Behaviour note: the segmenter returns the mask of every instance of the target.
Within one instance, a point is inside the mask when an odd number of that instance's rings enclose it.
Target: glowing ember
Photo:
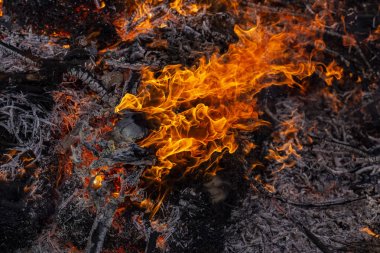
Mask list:
[[[49,36],[55,37],[66,38],[70,38],[70,34],[66,32],[62,31],[58,31],[60,32],[54,32]]]
[[[94,179],[92,183],[92,187],[95,189],[99,189],[102,185],[102,181],[104,180],[104,176],[102,175],[97,175]]]
[[[373,32],[366,40],[367,41],[375,41],[380,40],[380,25],[378,25],[376,29]]]
[[[317,51],[308,52],[301,46],[308,41],[316,40],[316,34],[306,28],[296,24],[291,24],[282,28],[279,22],[271,26],[257,25],[247,31],[236,25],[235,31],[239,38],[239,43],[230,46],[228,53],[221,56],[213,55],[209,61],[201,59],[197,67],[185,68],[178,65],[165,67],[157,78],[150,69],[144,69],[142,81],[138,95],[126,94],[115,111],[130,110],[144,112],[149,120],[159,123],[159,127],[138,144],[144,147],[155,147],[158,164],[150,169],[146,176],[160,182],[165,175],[169,174],[171,169],[178,166],[186,169],[185,174],[190,172],[223,151],[235,152],[238,147],[236,137],[239,131],[252,131],[261,126],[268,124],[259,118],[260,113],[256,105],[255,95],[267,87],[285,85],[292,87],[298,86],[303,89],[302,80],[310,76],[318,69],[319,74],[330,85],[332,77],[339,79],[342,71],[333,63],[327,66],[313,59]],[[290,22],[285,19],[283,25]],[[292,152],[289,146],[288,151]]]
[[[166,246],[166,242],[164,237],[163,236],[159,236],[156,241],[156,247],[162,250],[163,251],[165,250]]]
[[[95,5],[97,9],[104,9],[102,8],[106,7],[106,3],[104,1],[94,0]]]

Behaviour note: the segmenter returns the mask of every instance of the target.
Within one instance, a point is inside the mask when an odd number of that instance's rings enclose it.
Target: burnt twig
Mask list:
[[[31,65],[35,66],[39,65],[37,61],[37,59],[33,59],[25,54],[24,52],[13,46],[0,41],[0,51],[5,52],[3,53],[9,54]]]
[[[355,198],[349,199],[338,199],[321,203],[302,203],[294,202],[283,197],[275,193],[269,192],[260,182],[253,178],[251,181],[254,187],[261,193],[270,198],[274,198],[282,202],[293,206],[307,208],[324,208],[328,207],[335,206],[343,205],[358,201],[363,200],[367,198],[367,196],[363,196]],[[380,195],[374,195],[371,197],[377,197]]]
[[[119,205],[124,199],[125,194],[124,193],[127,186],[127,181],[122,179],[122,183],[121,188],[119,192],[119,197],[116,199],[110,199],[108,203],[107,203],[102,207],[98,207],[97,211],[97,215],[93,224],[87,244],[86,249],[86,253],[100,253],[102,250],[105,238],[113,220],[113,217]]]
[[[107,103],[111,105],[115,105],[116,103],[114,96],[110,95],[108,91],[104,87],[101,83],[100,81],[96,80],[94,76],[86,71],[79,68],[71,68],[64,76],[64,81],[66,81],[71,77],[80,80],[85,84],[89,86],[90,89],[98,94],[103,102]]]
[[[288,216],[293,223],[300,228],[313,244],[317,246],[323,253],[332,253],[332,252],[318,237],[307,228],[302,223],[290,216]]]

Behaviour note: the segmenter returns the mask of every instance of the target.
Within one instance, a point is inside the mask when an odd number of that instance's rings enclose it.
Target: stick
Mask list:
[[[332,253],[332,251],[313,233],[300,222],[292,217],[290,216],[289,215],[290,220],[303,231],[306,236],[307,236],[314,245],[324,253]]]
[[[343,205],[358,201],[363,200],[367,198],[367,196],[363,196],[355,198],[349,199],[338,199],[330,201],[319,203],[299,203],[288,200],[277,194],[272,193],[265,189],[265,188],[260,182],[253,178],[251,179],[252,183],[259,192],[270,198],[274,198],[284,203],[299,207],[312,208],[321,208],[333,206]],[[375,198],[380,196],[380,195],[371,195],[373,196],[370,196]]]
[[[354,47],[357,52],[371,72],[373,72],[373,70],[360,47],[356,44],[355,43]],[[341,34],[333,31],[327,30],[323,30],[316,28],[318,29],[313,29],[313,30],[330,35],[336,37],[341,38],[343,41],[343,36],[345,36]]]
[[[372,163],[370,164],[376,163],[380,163],[380,156],[374,156],[374,157],[358,158],[356,159],[356,163]]]
[[[98,207],[97,211],[97,215],[91,229],[86,248],[85,253],[100,253],[102,250],[105,238],[108,231],[112,223],[114,215],[119,205],[124,199],[125,194],[124,193],[127,186],[127,180],[122,180],[122,184],[120,188],[119,194],[119,198],[110,200],[106,205],[102,207]]]
[[[93,224],[88,241],[85,252],[88,253],[100,253],[102,250],[105,238],[108,231],[112,223],[114,215],[119,204],[115,201],[109,203],[105,206],[98,210],[97,215]]]
[[[13,46],[0,41],[0,51],[4,52],[13,56],[17,58],[22,60],[27,63],[34,66],[37,66],[38,64],[36,59],[31,59],[31,57],[27,56],[24,52]]]

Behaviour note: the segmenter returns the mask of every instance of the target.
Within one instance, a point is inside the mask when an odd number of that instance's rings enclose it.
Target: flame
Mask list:
[[[176,21],[180,17],[195,15],[203,10],[207,10],[212,6],[224,6],[236,16],[239,12],[238,8],[239,6],[239,2],[234,0],[234,1],[221,0],[213,1],[199,1],[177,0],[170,1],[167,3],[163,0],[150,0],[144,1],[140,0],[136,0],[128,3],[127,11],[124,16],[117,18],[113,21],[113,25],[114,25],[118,34],[123,41],[130,41],[140,34],[147,33],[156,28],[162,28],[167,26],[167,21]]]
[[[166,247],[166,241],[164,236],[160,235],[156,240],[156,248],[159,248],[163,253]]]
[[[148,32],[156,28],[161,28],[166,26],[166,21],[171,20],[177,20],[177,15],[184,16],[193,15],[197,13],[201,10],[209,7],[209,5],[192,3],[190,4],[183,0],[175,0],[169,3],[169,6],[165,6],[164,0],[149,0],[145,1],[137,0],[129,3],[128,10],[125,14],[126,15],[116,19],[113,23],[120,37],[124,41],[129,41],[134,39],[137,35]]]
[[[121,17],[115,20],[113,23],[120,37],[124,41],[128,41],[134,39],[138,34],[145,33],[152,29],[155,25],[152,19],[154,15],[153,12],[153,8],[157,5],[163,1],[161,0],[150,0],[142,2],[138,1],[133,1],[130,5],[128,10],[133,10],[126,13],[125,17]],[[133,17],[132,19],[128,19],[128,17]]]
[[[63,92],[53,92],[53,98],[56,103],[57,104],[62,106],[60,107],[55,110],[60,117],[59,117],[61,120],[58,124],[59,131],[62,136],[66,134],[71,131],[79,119],[80,115],[80,103],[74,98],[72,94],[70,94]]]
[[[106,7],[106,3],[103,1],[94,0],[95,5],[97,9],[102,9]]]
[[[367,42],[376,41],[380,40],[380,25],[378,25],[376,29],[371,33],[365,41]]]
[[[92,186],[94,189],[98,189],[102,187],[102,183],[104,180],[104,175],[99,175],[95,176],[95,177],[92,183]]]
[[[380,234],[375,233],[373,230],[368,227],[364,227],[360,229],[360,231],[369,235],[375,238],[380,239]]]
[[[191,15],[189,14],[194,14],[200,11],[200,9],[205,8],[207,8],[207,5],[202,5],[192,4],[186,5],[183,0],[176,0],[173,2],[169,4],[170,8],[177,11],[180,14],[184,16]]]
[[[0,181],[7,181],[14,178],[15,176],[22,177],[27,171],[32,172],[34,171],[34,177],[38,177],[39,172],[38,167],[36,163],[36,158],[33,152],[17,150],[18,149],[9,149],[0,154],[0,168],[4,167],[6,168],[8,163],[17,162],[17,167],[13,172],[5,170],[0,170]]]
[[[256,175],[258,176],[255,176],[255,180],[259,182],[264,188],[266,190],[271,193],[275,193],[276,191],[275,187],[272,185],[264,182],[264,180],[262,180],[260,175]]]
[[[296,160],[301,157],[299,153],[303,148],[300,140],[298,136],[299,133],[302,128],[303,118],[297,111],[293,111],[290,119],[284,121],[279,124],[279,128],[274,134],[272,143],[274,146],[273,148],[269,149],[268,154],[265,158],[271,161],[275,161],[277,163],[282,165],[276,172],[278,172],[286,168],[291,168],[296,164]]]
[[[333,61],[327,66],[326,67],[326,73],[324,79],[326,83],[330,86],[332,85],[332,81],[335,79],[339,80],[342,78],[343,74],[343,69],[337,65],[335,61]]]
[[[55,31],[49,35],[53,37],[65,38],[69,38],[71,37],[70,33],[63,31]]]
[[[147,118],[159,124],[158,128],[152,131],[149,136],[139,143],[143,147],[155,147],[158,163],[146,173],[146,177],[159,182],[175,167],[186,168],[184,175],[191,172],[202,164],[225,151],[233,154],[237,149],[236,137],[239,131],[252,131],[267,123],[259,118],[260,112],[257,107],[256,95],[265,88],[275,85],[284,85],[303,88],[302,81],[313,74],[317,69],[323,72],[324,76],[340,78],[335,72],[330,73],[323,64],[312,60],[316,52],[309,52],[303,47],[307,42],[316,40],[316,35],[308,29],[285,18],[285,22],[290,22],[290,26],[279,25],[281,21],[269,26],[257,24],[247,31],[236,25],[235,32],[239,38],[239,42],[231,46],[226,54],[219,56],[214,54],[209,61],[203,58],[199,61],[198,66],[187,68],[177,65],[166,66],[157,77],[154,72],[145,67],[142,72],[142,81],[138,95],[126,94],[114,111],[131,110],[144,112]]]
[[[12,160],[16,155],[20,153],[20,151],[13,149],[8,150],[7,152],[0,154],[0,164],[5,164]]]
[[[0,17],[3,16],[3,0],[0,0]]]
[[[142,202],[141,200],[140,207],[141,207],[147,210],[152,210],[154,207],[154,203],[149,199],[148,198],[144,199]]]

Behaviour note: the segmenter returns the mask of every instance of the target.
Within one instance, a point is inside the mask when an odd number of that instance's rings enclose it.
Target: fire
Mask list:
[[[36,158],[33,153],[29,152],[22,151],[15,149],[12,149],[0,154],[0,168],[4,169],[0,172],[0,181],[7,181],[11,179],[14,179],[15,176],[23,176],[26,172],[27,170],[32,171],[30,170],[37,171],[38,166],[35,162],[35,158]],[[9,170],[11,171],[6,171],[7,164],[13,162],[11,161],[17,162],[17,167],[15,171]]]
[[[99,175],[95,176],[95,177],[92,183],[92,187],[95,189],[99,189],[102,185],[102,181],[104,180],[104,176],[102,175]]]
[[[375,238],[380,239],[380,234],[375,233],[373,230],[368,227],[364,227],[360,229],[360,231],[369,235]]]
[[[64,105],[64,108],[57,108],[56,110],[57,112],[60,116],[61,122],[57,122],[59,126],[59,129],[62,135],[72,130],[76,123],[79,119],[80,113],[80,105],[76,100],[73,95],[74,94],[70,94],[63,92],[54,92],[53,95],[54,100],[57,104]]]
[[[286,168],[293,167],[296,163],[296,159],[301,158],[299,153],[303,148],[298,136],[299,132],[302,127],[303,117],[295,111],[291,114],[292,118],[286,120],[279,124],[279,130],[274,132],[273,141],[274,148],[269,149],[269,153],[266,157],[267,160],[278,162],[282,166],[275,172],[278,172]]]
[[[163,236],[159,236],[156,240],[156,248],[158,248],[162,251],[164,251],[166,247],[166,241],[164,237]]]
[[[370,34],[366,40],[367,41],[376,41],[380,39],[380,25],[378,25],[376,29]]]
[[[331,86],[334,79],[338,79],[338,80],[342,78],[343,74],[343,72],[342,68],[337,65],[335,61],[333,61],[327,66],[326,67],[326,73],[324,77],[325,82],[329,85]]]
[[[161,0],[151,0],[141,3],[138,1],[130,4],[129,10],[133,10],[126,13],[126,17],[122,17],[118,19],[116,19],[113,23],[115,26],[119,35],[123,41],[127,41],[131,40],[141,33],[145,33],[154,27],[154,21],[152,20],[153,14],[153,10],[154,6],[162,2]],[[132,16],[133,18],[129,20],[127,17]]]
[[[71,37],[70,33],[63,31],[55,31],[51,34],[49,35],[53,37],[65,38],[69,38]]]
[[[3,16],[3,0],[0,0],[0,17]]]
[[[276,191],[275,187],[273,185],[266,183],[261,179],[260,175],[256,175],[258,176],[255,176],[255,180],[259,182],[264,188],[266,190],[271,193],[275,193]]]
[[[313,74],[317,69],[321,77],[325,77],[328,84],[331,83],[329,77],[340,78],[336,65],[327,67],[313,58],[318,52],[317,50],[309,52],[303,47],[309,42],[319,39],[316,34],[306,27],[293,22],[285,17],[282,24],[278,22],[269,26],[258,24],[250,29],[245,30],[239,26],[235,26],[235,32],[239,38],[239,42],[231,46],[226,54],[222,55],[214,54],[209,61],[203,58],[199,62],[197,66],[186,68],[179,65],[166,66],[158,76],[146,67],[142,72],[142,81],[138,95],[126,94],[114,111],[130,110],[144,112],[148,120],[159,123],[157,129],[153,130],[150,135],[139,143],[143,147],[155,147],[158,163],[147,172],[145,176],[159,182],[175,167],[186,168],[184,174],[192,172],[201,165],[218,157],[224,152],[234,153],[239,146],[235,139],[240,131],[251,131],[269,123],[260,119],[261,112],[257,106],[257,94],[264,89],[276,85],[284,85],[304,89],[302,81]]]
[[[141,1],[137,0],[130,4],[129,4],[127,13],[122,17],[116,19],[113,23],[120,37],[124,41],[129,41],[134,39],[137,35],[148,32],[157,27],[161,28],[166,26],[166,21],[176,19],[176,13],[182,16],[192,15],[198,13],[201,9],[205,9],[209,5],[191,3],[193,4],[188,4],[183,0],[175,0],[169,3],[167,7],[163,0],[155,0]]]
[[[106,3],[104,1],[94,0],[95,5],[97,9],[102,9],[106,7]]]
[[[168,1],[169,3],[162,0],[150,0],[146,1],[136,0],[129,3],[125,15],[114,20],[113,23],[120,37],[124,41],[130,41],[140,34],[151,32],[155,28],[162,28],[167,26],[167,21],[176,21],[180,17],[195,15],[203,10],[207,10],[212,6],[224,6],[234,14],[236,15],[239,13],[238,9],[239,5],[238,1],[228,1],[224,0],[212,1],[198,1],[178,0]]]
[[[201,5],[193,4],[185,5],[185,1],[181,0],[175,0],[174,2],[170,3],[170,8],[175,10],[180,14],[184,16],[186,16],[190,14],[194,14],[198,12],[203,8],[207,8],[207,5]]]

